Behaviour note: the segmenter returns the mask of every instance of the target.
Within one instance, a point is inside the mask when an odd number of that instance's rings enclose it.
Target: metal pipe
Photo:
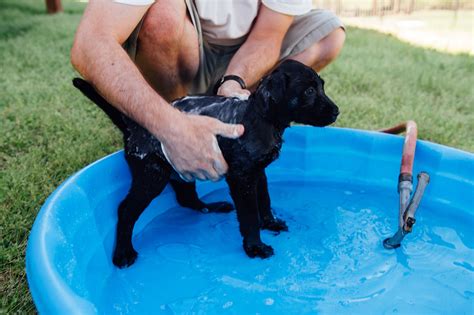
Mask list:
[[[410,197],[412,192],[413,186],[412,181],[413,183],[412,175],[406,174],[400,174],[399,179],[398,187],[399,197],[399,228],[402,228],[404,224],[403,215],[406,210],[408,207],[410,201]]]
[[[413,198],[412,198],[408,207],[404,214],[403,219],[404,219],[404,223],[403,227],[406,232],[411,232],[413,224],[415,223],[415,213],[418,208],[426,187],[428,184],[430,179],[429,174],[425,172],[420,172],[417,177],[418,181]]]
[[[407,122],[404,122],[389,128],[379,130],[379,132],[381,132],[391,134],[399,134],[406,131]]]
[[[402,156],[401,166],[400,173],[402,174],[407,173],[412,174],[414,160],[414,156],[416,147],[417,135],[417,124],[413,121],[407,121],[406,126],[406,134],[405,139]]]
[[[408,206],[413,187],[413,175],[412,175],[414,159],[414,153],[416,148],[417,132],[417,124],[413,121],[409,120],[409,121],[401,123],[393,127],[381,130],[381,132],[392,134],[398,134],[406,131],[405,141],[403,147],[400,171],[398,182],[398,192],[400,197],[399,208],[399,228],[402,228],[404,224],[403,215]]]
[[[395,234],[392,237],[384,239],[383,244],[384,248],[389,249],[395,249],[401,246],[401,242],[404,238],[406,234],[408,234],[403,228],[399,228]]]
[[[408,174],[412,175],[414,156],[416,147],[417,135],[417,124],[413,121],[409,120],[409,121],[402,123],[390,128],[379,130],[382,132],[392,134],[398,134],[406,131],[406,134],[403,148],[401,165],[400,174]]]
[[[421,172],[418,176],[418,181],[413,198],[411,200],[409,205],[402,215],[403,224],[398,229],[396,233],[390,238],[386,238],[383,242],[383,246],[387,249],[394,249],[400,247],[401,242],[407,234],[412,232],[413,226],[416,222],[415,215],[416,211],[418,208],[426,187],[429,182],[430,176],[425,172]]]
[[[397,232],[390,238],[385,239],[383,242],[384,247],[388,249],[398,248],[406,234],[411,233],[413,225],[416,221],[414,216],[425,190],[426,186],[429,182],[429,175],[423,172],[418,175],[418,183],[413,197],[410,202],[410,196],[413,189],[413,175],[412,175],[417,136],[417,124],[413,121],[408,121],[387,129],[379,130],[384,133],[397,134],[406,131],[406,134],[403,149],[398,185],[399,199],[399,219]]]

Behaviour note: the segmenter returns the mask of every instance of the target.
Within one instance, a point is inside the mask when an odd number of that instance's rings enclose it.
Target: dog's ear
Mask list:
[[[282,71],[276,70],[265,78],[262,81],[257,92],[261,97],[263,101],[263,105],[268,106],[279,104],[284,100],[285,94],[286,89],[288,81],[288,76]],[[266,112],[269,108],[265,108]]]
[[[256,92],[256,98],[259,100],[255,110],[261,111],[262,116],[263,116],[279,125],[287,125],[291,119],[289,119],[288,106],[286,98],[288,93],[289,77],[284,71],[277,69],[262,80]]]

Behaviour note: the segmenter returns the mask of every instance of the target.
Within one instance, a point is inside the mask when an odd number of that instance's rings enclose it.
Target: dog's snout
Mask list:
[[[326,97],[328,109],[329,109],[328,112],[332,117],[333,121],[335,121],[340,113],[339,108],[329,97]]]

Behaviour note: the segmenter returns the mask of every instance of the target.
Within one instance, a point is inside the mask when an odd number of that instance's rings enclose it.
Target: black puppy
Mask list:
[[[216,96],[197,96],[185,97],[172,103],[173,106],[184,112],[214,117],[226,123],[243,124],[246,132],[239,139],[230,139],[218,137],[219,146],[229,167],[226,178],[237,212],[244,249],[248,256],[265,258],[273,255],[273,249],[260,240],[260,228],[275,231],[287,230],[286,223],[282,220],[275,218],[271,209],[265,168],[278,157],[282,144],[282,136],[285,129],[293,122],[318,126],[325,126],[334,122],[339,114],[338,108],[324,93],[324,82],[312,69],[296,61],[285,61],[261,81],[256,91],[246,100]],[[118,268],[132,265],[138,255],[132,245],[132,232],[135,223],[143,211],[155,197],[159,195],[169,181],[175,191],[177,200],[181,206],[205,212],[230,212],[234,207],[227,202],[203,203],[196,194],[195,183],[188,183],[180,180],[166,159],[161,148],[161,144],[153,135],[109,104],[86,81],[76,78],[72,83],[105,112],[123,133],[125,145],[125,156],[132,174],[132,185],[128,194],[119,206],[113,262]]]

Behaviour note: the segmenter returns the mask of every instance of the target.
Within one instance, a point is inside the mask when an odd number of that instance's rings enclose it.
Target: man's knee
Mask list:
[[[341,28],[337,28],[325,37],[319,41],[314,43],[309,47],[300,53],[289,57],[290,59],[294,59],[314,68],[317,72],[321,70],[330,63],[337,57],[341,50],[343,46],[345,39],[345,31]]]
[[[150,8],[145,17],[139,34],[139,42],[149,44],[155,46],[155,50],[158,46],[160,50],[171,51],[178,49],[183,36],[184,25],[187,21],[186,16],[186,7],[184,1],[177,1],[159,0]]]
[[[314,58],[316,63],[323,65],[323,67],[333,61],[339,54],[344,44],[345,40],[345,31],[341,28],[337,28],[321,40],[319,42],[315,43],[308,49],[308,53]]]
[[[187,15],[187,8],[184,1],[168,0],[160,0],[155,2],[149,10],[144,19],[138,37],[137,53],[135,61],[149,83],[158,91],[163,95],[167,95],[171,98],[179,96],[182,96],[183,86],[192,81],[196,74],[199,66],[199,46],[197,33],[190,19]]]
[[[324,39],[326,47],[325,48],[324,58],[328,62],[330,62],[334,60],[339,54],[343,47],[345,40],[346,36],[345,32],[342,28],[338,28],[332,32]]]

